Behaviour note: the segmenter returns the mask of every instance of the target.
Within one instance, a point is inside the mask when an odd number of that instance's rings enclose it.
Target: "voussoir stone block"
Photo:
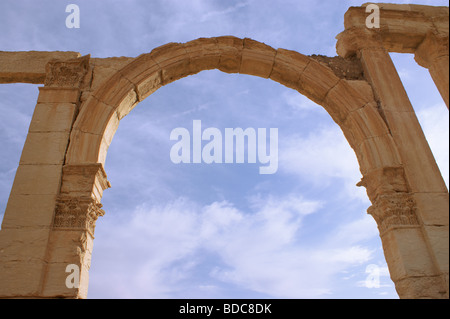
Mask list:
[[[298,87],[301,87],[300,92],[304,94],[314,101],[320,105],[322,105],[327,95],[333,87],[337,85],[340,80],[329,67],[323,65],[315,60],[311,59],[305,69],[302,73],[299,82]]]
[[[300,80],[301,75],[310,61],[310,58],[297,52],[283,49],[278,49],[276,54],[274,63],[270,78],[271,79],[290,88],[297,90],[299,89],[298,85]]]
[[[253,75],[258,76],[264,78],[268,78],[272,72],[274,62],[276,53],[276,50],[269,46],[259,42],[247,38],[244,39],[241,65],[239,73]]]
[[[151,57],[162,70],[162,77],[163,85],[165,85],[181,78],[191,74],[190,67],[190,60],[189,55],[184,45],[179,43],[169,43],[153,50],[150,54]]]
[[[190,58],[190,70],[192,75],[199,72],[205,70],[215,69],[219,67],[220,57],[220,52],[216,38],[201,38],[186,43],[184,46]]]
[[[216,38],[218,47],[220,51],[220,58],[219,65],[218,69],[226,73],[238,73],[241,67],[242,53],[244,45],[244,40],[236,37],[229,36],[225,36]]]

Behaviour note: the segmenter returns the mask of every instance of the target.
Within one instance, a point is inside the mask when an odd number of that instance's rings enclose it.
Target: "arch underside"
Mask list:
[[[357,156],[363,175],[379,168],[402,166],[399,155],[386,124],[379,113],[370,85],[365,80],[350,80],[336,75],[332,69],[312,58],[293,51],[282,49],[275,49],[265,44],[247,38],[243,39],[230,36],[211,38],[202,38],[185,43],[170,43],[157,48],[151,52],[139,56],[113,75],[89,95],[88,99],[82,104],[80,112],[73,127],[65,165],[96,163],[104,164],[108,148],[121,119],[129,113],[136,105],[161,87],[179,79],[206,70],[216,69],[228,73],[238,73],[252,75],[270,79],[297,91],[323,107],[340,127]]]

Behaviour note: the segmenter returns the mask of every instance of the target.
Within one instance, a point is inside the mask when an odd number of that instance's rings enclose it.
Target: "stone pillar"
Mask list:
[[[42,297],[86,298],[89,278],[88,273],[90,267],[96,219],[104,214],[100,201],[104,190],[110,187],[105,173],[102,164],[84,164],[80,165],[66,165],[63,169],[62,185],[61,192],[57,197],[55,213],[52,228],[50,233],[47,256],[48,262],[45,269]]]
[[[373,178],[377,172],[366,173],[364,185],[368,188],[368,193],[373,205],[370,211],[378,222],[386,220],[403,220],[405,217],[397,218],[398,211],[404,209],[414,212],[417,224],[407,230],[394,227],[389,233],[383,234],[383,221],[381,227],[383,247],[393,247],[385,252],[392,278],[401,298],[448,298],[448,241],[448,224],[449,202],[448,191],[399,76],[389,55],[378,36],[377,32],[362,28],[354,28],[345,31],[338,36],[338,54],[345,57],[356,54],[361,60],[366,78],[372,86],[379,105],[379,110],[386,123],[397,146],[403,166],[405,183],[402,196],[386,191],[393,188],[386,187],[384,192],[373,192],[370,184],[379,182]],[[409,212],[404,216],[412,216]]]
[[[389,269],[391,278],[395,284],[397,292],[401,298],[413,299],[422,298],[448,298],[445,281],[445,277],[436,266],[436,261],[427,239],[427,234],[424,230],[424,225],[419,216],[421,208],[417,204],[414,194],[410,192],[406,182],[403,167],[387,167],[374,170],[365,175],[361,183],[365,186],[373,205],[367,210],[377,223],[383,247],[384,253]]]
[[[417,49],[415,53],[415,59],[418,64],[428,69],[437,87],[448,108],[449,106],[449,40],[448,36],[440,36],[433,33],[429,33],[421,44]]]
[[[89,71],[89,55],[87,57],[64,61],[53,61],[47,64],[47,74],[44,87],[40,87],[38,101],[31,122],[4,216],[0,233],[0,297],[41,297],[46,269],[48,262],[48,246],[53,226],[55,208],[59,197],[63,167],[71,129],[78,111],[81,89],[86,75]]]

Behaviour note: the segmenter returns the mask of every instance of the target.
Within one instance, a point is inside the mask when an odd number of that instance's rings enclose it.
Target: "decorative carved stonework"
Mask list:
[[[102,204],[98,203],[92,199],[81,199],[70,197],[60,197],[57,201],[53,226],[54,229],[59,230],[87,230],[93,237],[95,228],[95,223],[99,216],[103,216],[105,213],[101,208]]]
[[[45,87],[62,87],[79,88],[81,85],[89,69],[89,65],[90,55],[79,58],[63,61],[58,60],[49,62],[46,66],[46,72]]]
[[[381,235],[382,234],[392,227],[405,226],[419,226],[419,221],[416,214],[416,204],[410,193],[391,193],[378,196],[372,206],[368,208],[368,213],[373,216],[377,223]]]

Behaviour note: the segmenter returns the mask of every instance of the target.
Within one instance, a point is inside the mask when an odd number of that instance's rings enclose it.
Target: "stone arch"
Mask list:
[[[394,68],[382,48],[363,50],[361,56],[347,59],[306,56],[294,51],[273,48],[257,41],[228,36],[195,40],[187,43],[170,43],[133,59],[114,70],[108,79],[92,81],[96,66],[86,57],[47,63],[45,85],[41,89],[29,136],[30,142],[25,146],[0,233],[2,268],[0,279],[10,284],[0,287],[0,296],[54,297],[83,298],[87,297],[88,279],[96,219],[104,214],[101,203],[103,191],[110,186],[103,168],[108,148],[121,120],[141,101],[164,85],[204,70],[216,69],[229,73],[240,73],[271,79],[297,91],[323,107],[340,127],[357,157],[363,178],[358,185],[365,186],[372,205],[368,210],[377,222],[388,266],[397,290],[401,298],[448,298],[448,193],[433,174],[434,167],[419,129],[414,124],[414,113],[409,111],[409,102]],[[69,264],[79,270],[79,285],[71,288],[66,285],[66,268]],[[365,75],[356,77],[345,73],[359,63]],[[429,164],[422,172],[416,165],[418,155]],[[409,151],[418,141],[417,151],[425,155]],[[39,200],[38,214],[34,214],[35,200]],[[386,87],[390,79],[395,83],[395,87]]]
[[[103,167],[108,148],[121,119],[125,116],[141,101],[161,87],[184,77],[206,70],[217,69],[227,73],[238,73],[252,75],[273,80],[302,94],[323,107],[340,127],[350,145],[355,152],[364,178],[358,185],[367,187],[369,197],[374,205],[369,213],[373,215],[381,230],[386,231],[393,224],[418,224],[412,209],[400,213],[399,219],[391,223],[388,216],[382,215],[386,208],[397,211],[403,204],[411,201],[398,150],[386,123],[377,108],[377,103],[373,94],[371,85],[363,79],[349,79],[319,60],[293,51],[282,49],[276,50],[265,44],[252,40],[227,36],[223,37],[198,39],[184,44],[172,43],[156,48],[152,52],[139,56],[114,74],[88,95],[73,126],[64,165],[60,198],[62,207],[66,207],[73,197],[84,197],[89,211],[97,211],[96,217],[103,214],[100,203],[103,190],[109,187]],[[86,294],[87,289],[87,273],[85,279],[81,278],[80,295]],[[388,264],[393,264],[398,255],[396,251],[389,256]],[[378,203],[379,198],[383,199],[382,204]],[[91,262],[86,262],[87,270]],[[93,229],[89,232],[93,237]]]
[[[355,151],[363,174],[380,167],[396,167],[402,165],[399,156],[386,124],[378,112],[371,86],[367,82],[359,80],[348,80],[335,74],[332,69],[312,58],[293,51],[282,49],[276,50],[267,45],[247,38],[243,39],[229,36],[213,38],[202,38],[182,44],[178,43],[171,43],[155,49],[150,53],[139,56],[112,76],[90,95],[82,107],[73,127],[65,164],[70,165],[105,162],[107,150],[120,121],[125,116],[141,101],[161,87],[179,79],[206,70],[217,69],[227,73],[240,73],[271,79],[297,91],[325,108],[336,123],[340,126],[350,145]]]
[[[283,49],[276,50],[260,42],[230,36],[196,40],[183,44],[171,43],[135,58],[123,58],[119,64],[108,59],[92,59],[75,52],[0,52],[0,83],[40,83],[39,96],[3,220],[0,236],[0,298],[51,297],[82,298],[87,296],[88,276],[96,218],[104,213],[100,204],[103,190],[110,187],[103,166],[108,148],[120,121],[137,104],[160,87],[178,79],[204,70],[215,69],[230,73],[248,74],[271,79],[297,91],[325,108],[341,129],[356,154],[363,177],[359,185],[365,186],[372,205],[368,210],[377,223],[391,277],[401,298],[449,298],[448,254],[449,194],[405,90],[388,52],[413,52],[417,62],[428,69],[448,107],[448,7],[379,4],[383,17],[380,28],[368,29],[366,25],[366,6],[348,8],[344,18],[345,30],[337,36],[337,58],[309,56]],[[67,265],[78,270],[79,279],[77,287],[67,287]],[[359,78],[346,72],[358,63],[364,74]],[[98,63],[111,63],[107,71],[98,71]],[[106,73],[111,76],[103,82]]]

